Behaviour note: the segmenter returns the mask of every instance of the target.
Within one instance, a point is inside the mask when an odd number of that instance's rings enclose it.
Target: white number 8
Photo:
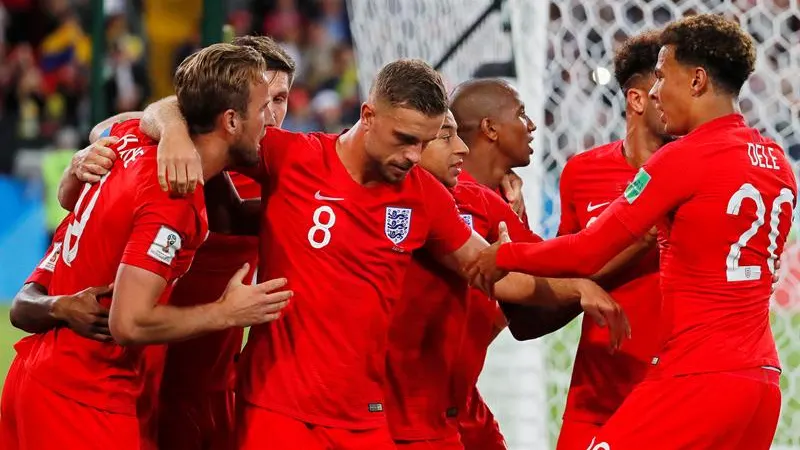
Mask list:
[[[331,237],[331,233],[330,229],[335,223],[336,217],[334,212],[330,206],[325,205],[319,207],[314,211],[313,218],[314,225],[309,229],[307,237],[309,242],[313,248],[318,249],[325,247],[330,243]],[[324,223],[321,222],[322,218],[322,213],[326,213],[328,216],[328,220]],[[320,241],[316,240],[317,232],[322,232],[322,238]]]

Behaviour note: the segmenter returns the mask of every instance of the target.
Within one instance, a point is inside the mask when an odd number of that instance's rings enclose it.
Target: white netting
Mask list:
[[[533,58],[517,58],[518,78],[522,92],[533,77],[544,77],[543,96],[526,98],[530,111],[535,103],[543,110],[544,121],[540,122],[536,137],[539,169],[525,181],[540,189],[542,209],[542,229],[546,236],[554,235],[559,222],[558,179],[567,159],[574,154],[621,137],[624,131],[623,100],[614,81],[604,85],[598,84],[598,67],[613,72],[612,63],[613,51],[622,40],[643,30],[660,27],[677,18],[697,12],[715,12],[737,19],[755,38],[758,48],[757,70],[742,91],[741,107],[749,122],[779,142],[788,152],[797,169],[800,156],[800,10],[797,0],[649,0],[629,1],[597,0],[590,2],[578,0],[554,0],[549,3],[546,37],[524,43],[547,52],[544,74],[539,63]],[[783,382],[784,402],[780,425],[775,440],[775,448],[800,449],[800,320],[798,313],[800,278],[800,248],[794,243],[784,254],[784,278],[776,294],[773,310],[773,326],[785,371]],[[557,435],[566,392],[568,387],[579,329],[576,322],[569,327],[547,338],[546,378],[548,397],[549,433],[552,443]],[[514,32],[530,36],[542,32],[527,16]],[[518,0],[516,5],[541,5],[542,0]]]
[[[545,236],[553,236],[559,222],[558,178],[568,157],[593,146],[617,139],[623,134],[622,99],[614,82],[601,86],[593,80],[592,72],[599,68],[611,69],[613,50],[620,41],[643,30],[656,27],[693,12],[719,12],[738,19],[758,43],[758,69],[743,90],[741,106],[749,122],[783,145],[797,168],[800,157],[800,6],[797,0],[506,0],[506,12],[512,26],[511,36],[503,31],[503,15],[492,14],[441,69],[451,85],[470,78],[481,64],[505,62],[516,55],[517,85],[538,128],[536,135],[534,162],[521,172],[526,181],[525,193],[532,221]],[[539,450],[552,448],[557,436],[579,330],[574,322],[570,327],[537,343],[517,344],[505,332],[493,345],[479,386],[494,411],[512,450]],[[363,94],[381,65],[400,57],[420,57],[434,64],[492,0],[352,0],[348,1]],[[784,403],[774,448],[800,450],[800,247],[795,237],[784,255],[783,271],[786,275],[775,295],[774,329],[785,371],[783,382]]]

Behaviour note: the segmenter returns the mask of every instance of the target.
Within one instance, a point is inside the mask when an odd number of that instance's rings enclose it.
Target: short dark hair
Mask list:
[[[296,69],[296,64],[293,58],[276,42],[271,38],[267,36],[260,36],[249,35],[234,38],[231,43],[238,46],[244,46],[252,48],[259,52],[266,62],[268,70],[278,71],[287,73],[289,77],[289,85],[292,84]]]
[[[738,95],[745,82],[755,69],[756,51],[752,37],[743,30],[738,23],[726,19],[720,15],[710,14],[702,14],[684,18],[669,25],[662,31],[661,42],[663,46],[673,46],[676,60],[685,65],[703,66],[716,86],[733,95]]]
[[[376,100],[385,101],[392,105],[414,109],[431,117],[447,113],[448,106],[446,90],[440,74],[424,61],[417,59],[399,59],[384,66],[377,75],[370,91],[370,96]]]
[[[207,133],[214,130],[217,116],[228,109],[232,109],[243,115],[247,115],[251,83],[265,83],[266,63],[258,52],[252,48],[227,44],[213,44],[187,57],[178,67],[174,77],[174,85],[180,109],[187,122],[190,132],[197,134]]]
[[[624,92],[629,88],[633,78],[638,75],[645,76],[649,75],[653,73],[658,59],[658,55],[661,47],[660,32],[654,30],[644,32],[628,39],[617,49],[613,60],[615,77],[618,84]]]

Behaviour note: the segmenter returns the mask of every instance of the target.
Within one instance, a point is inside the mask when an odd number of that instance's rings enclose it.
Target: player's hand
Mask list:
[[[91,287],[72,295],[61,296],[54,302],[51,313],[54,318],[64,322],[68,328],[83,337],[102,342],[109,342],[113,340],[108,325],[109,310],[98,302],[98,298],[105,296],[110,296],[113,290],[113,285],[101,287]]]
[[[581,306],[585,313],[591,317],[601,327],[608,327],[610,339],[610,347],[612,352],[618,350],[621,346],[624,340],[631,337],[631,329],[627,318],[623,310],[620,306],[607,292],[594,282],[589,280],[577,280],[578,285],[577,288],[581,295]]]
[[[522,191],[523,183],[522,178],[512,171],[506,174],[501,181],[501,188],[505,197],[512,209],[521,219],[525,220],[525,205]]]
[[[287,280],[283,278],[270,280],[254,285],[246,285],[242,282],[249,269],[247,262],[231,279],[219,303],[222,307],[225,318],[229,327],[245,327],[275,320],[279,318],[282,310],[294,293],[289,290],[276,291],[287,284]]]
[[[118,155],[110,147],[118,142],[119,138],[112,136],[108,136],[97,140],[96,142],[77,152],[73,157],[71,163],[71,170],[75,177],[82,182],[95,183],[101,180],[99,179],[108,173],[112,167]]]
[[[197,183],[204,184],[201,158],[187,132],[164,133],[158,147],[157,152],[158,179],[162,190],[182,196],[195,191]]]
[[[505,222],[500,222],[498,229],[498,233],[499,239],[494,243],[480,252],[474,261],[469,264],[465,269],[470,285],[479,288],[489,296],[493,298],[494,290],[494,284],[499,280],[506,276],[507,272],[498,269],[496,263],[497,253],[501,245],[507,243],[511,242]]]

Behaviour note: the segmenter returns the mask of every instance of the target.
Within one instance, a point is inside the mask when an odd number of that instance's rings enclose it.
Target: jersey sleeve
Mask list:
[[[453,197],[443,185],[426,172],[419,170],[423,175],[423,189],[427,212],[430,216],[430,226],[427,239],[426,246],[436,254],[443,255],[452,253],[465,244],[472,234],[472,230],[461,217]]]
[[[192,196],[181,198],[170,198],[168,194],[161,191],[157,186],[149,186],[139,193],[140,201],[135,213],[132,229],[121,262],[153,272],[169,281],[181,258],[182,252],[193,252],[195,243],[201,241],[200,236],[201,230],[199,213]],[[193,196],[202,195],[199,190]]]
[[[580,222],[573,202],[572,195],[574,184],[574,180],[575,159],[567,163],[562,173],[559,187],[561,211],[558,233],[559,236],[563,235],[576,233],[581,230]]]
[[[54,268],[60,254],[63,241],[68,225],[72,219],[72,214],[69,214],[59,225],[54,233],[52,241],[43,258],[26,280],[24,284],[32,283],[36,283],[47,288],[50,284]]]
[[[671,148],[664,147],[639,172],[620,198],[615,201],[601,214],[593,225],[575,234],[564,236],[537,244],[510,243],[502,245],[497,254],[497,264],[501,269],[522,272],[540,276],[591,276],[616,255],[645,233],[665,215],[691,196],[702,176],[700,165],[692,165],[693,160],[686,157],[685,151],[689,150],[673,144]]]
[[[505,222],[508,230],[509,236],[513,242],[541,242],[542,240],[538,235],[532,232],[513,210],[510,205],[494,192],[487,192],[486,195],[487,208],[492,226],[487,239],[490,243],[495,242],[498,238],[498,227],[500,222]]]

